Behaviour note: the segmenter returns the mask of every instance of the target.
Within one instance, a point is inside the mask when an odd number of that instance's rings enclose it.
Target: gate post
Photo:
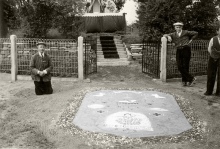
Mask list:
[[[162,37],[161,40],[162,44],[161,49],[161,57],[160,72],[160,78],[162,82],[166,82],[167,73],[166,64],[167,50],[167,39],[166,37]]]
[[[11,46],[11,81],[15,82],[17,79],[18,66],[17,53],[17,47],[16,45],[17,39],[16,35],[12,35],[10,36]]]
[[[78,78],[79,80],[83,80],[84,78],[84,62],[83,64],[84,60],[84,56],[83,43],[83,37],[81,36],[79,37],[78,38]]]

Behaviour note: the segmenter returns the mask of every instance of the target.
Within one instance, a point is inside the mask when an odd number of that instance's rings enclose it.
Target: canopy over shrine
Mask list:
[[[82,17],[84,18],[85,24],[85,31],[88,33],[108,33],[121,32],[125,32],[126,26],[126,24],[125,13],[116,13],[116,7],[113,1],[109,0],[106,1],[102,0],[92,0],[89,6],[87,4],[87,10],[86,8],[87,13],[85,13]]]

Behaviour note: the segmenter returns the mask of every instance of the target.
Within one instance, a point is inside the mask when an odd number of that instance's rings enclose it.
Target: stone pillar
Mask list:
[[[167,39],[166,37],[162,37],[161,40],[162,44],[161,51],[161,57],[160,72],[160,78],[162,82],[166,82],[167,73],[166,66],[167,49]]]
[[[81,36],[79,37],[78,38],[78,78],[79,80],[83,80],[84,78],[84,57],[83,42],[83,37]]]
[[[10,36],[11,44],[11,81],[13,82],[17,80],[18,65],[17,54],[17,49],[16,42],[17,44],[17,39],[16,35],[12,35]]]

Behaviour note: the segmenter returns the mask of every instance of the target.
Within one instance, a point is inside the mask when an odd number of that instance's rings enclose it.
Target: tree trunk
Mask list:
[[[5,38],[7,35],[7,26],[5,21],[4,16],[3,8],[4,0],[0,0],[0,38]]]

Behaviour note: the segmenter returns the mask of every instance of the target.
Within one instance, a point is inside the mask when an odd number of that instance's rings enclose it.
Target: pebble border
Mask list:
[[[58,126],[65,130],[73,135],[78,135],[86,140],[87,145],[92,146],[96,145],[102,147],[114,148],[114,146],[141,146],[146,144],[151,145],[159,143],[175,143],[200,141],[204,140],[206,130],[206,126],[205,122],[200,121],[194,112],[190,105],[189,100],[184,98],[181,96],[163,90],[151,88],[117,88],[97,87],[95,88],[87,88],[83,90],[73,97],[73,100],[61,115],[57,123]],[[73,119],[79,108],[83,99],[87,93],[92,92],[99,91],[102,90],[116,90],[147,91],[156,91],[172,95],[175,99],[186,118],[192,126],[193,128],[178,135],[169,136],[153,137],[131,138],[127,137],[117,136],[111,134],[92,132],[83,130],[73,124]]]

